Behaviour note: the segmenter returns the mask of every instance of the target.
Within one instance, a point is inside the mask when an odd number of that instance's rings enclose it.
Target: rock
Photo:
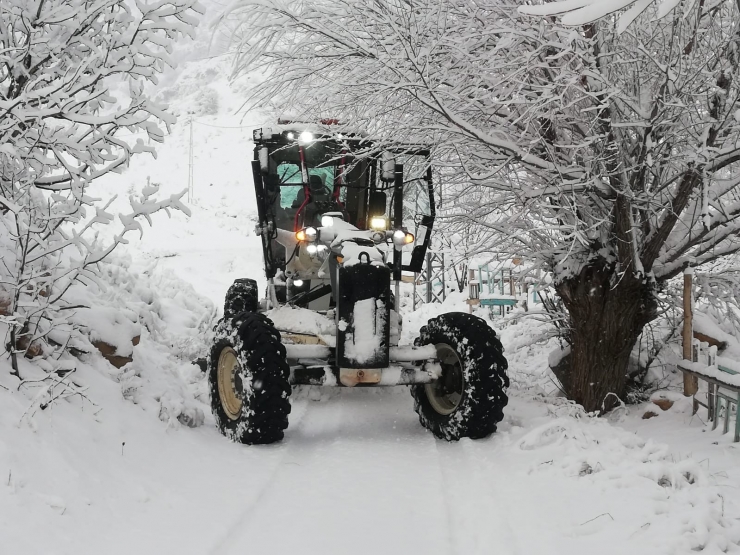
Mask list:
[[[168,391],[159,399],[160,405],[159,419],[164,422],[169,426],[177,422],[182,425],[193,428],[203,425],[205,418],[203,411],[198,406],[193,406],[192,401],[187,401],[182,395],[172,391]]]
[[[195,407],[190,408],[186,409],[177,416],[177,420],[182,424],[188,427],[193,428],[203,425],[204,421],[204,415],[203,411],[199,408]]]
[[[205,373],[208,371],[207,362],[208,362],[206,357],[200,357],[191,362],[193,363],[192,364],[197,366],[200,368],[201,372]]]
[[[44,351],[43,345],[43,341],[38,339],[31,342],[31,335],[27,328],[23,327],[17,336],[16,345],[16,349],[20,351],[25,351],[25,358],[32,359],[37,357],[43,355]]]
[[[116,347],[109,344],[103,341],[95,341],[91,343],[100,351],[104,358],[110,362],[115,367],[120,369],[127,364],[133,361],[133,356],[121,356],[116,354]],[[131,342],[135,345],[139,343],[140,336],[136,336]]]
[[[26,350],[25,357],[29,359],[32,359],[43,355],[43,345],[39,341],[35,341],[30,344]]]
[[[656,399],[652,400],[652,403],[659,407],[661,410],[666,411],[672,407],[674,403],[674,402],[668,399],[664,399],[660,398],[662,399]]]
[[[132,355],[126,356],[117,355],[117,348],[103,341],[98,340],[91,342],[111,364],[117,368],[121,368],[134,360]],[[137,335],[131,339],[132,344],[135,348],[140,342],[141,335]]]
[[[652,411],[648,411],[643,414],[642,419],[649,419],[658,416],[658,414]]]

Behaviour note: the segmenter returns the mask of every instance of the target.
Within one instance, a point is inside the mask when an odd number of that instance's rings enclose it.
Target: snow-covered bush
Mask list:
[[[80,408],[97,407],[102,389],[88,390],[94,374],[102,374],[120,386],[120,396],[172,427],[183,425],[193,427],[202,425],[208,396],[204,375],[191,361],[208,349],[217,308],[171,270],[159,268],[157,260],[135,264],[130,257],[115,252],[99,263],[95,284],[72,283],[65,295],[65,301],[71,308],[65,312],[66,321],[50,330],[47,337],[50,345],[67,345],[67,354],[58,348],[53,356],[26,361],[19,360],[22,378],[17,388],[32,399],[24,418],[32,427],[38,410],[45,410],[58,399],[76,396]],[[127,360],[123,365],[112,365],[96,346],[99,342],[116,347],[116,356]]]
[[[145,132],[150,140],[163,141],[162,125],[168,128],[175,122],[164,105],[153,101],[145,91],[170,64],[171,43],[182,36],[192,36],[201,9],[195,0],[166,0],[154,2],[117,0],[90,2],[83,0],[0,0],[0,111],[0,257],[0,315],[14,374],[19,376],[18,357],[59,359],[81,335],[72,315],[80,307],[66,298],[75,283],[90,284],[98,280],[99,265],[131,231],[142,231],[140,220],[151,222],[151,215],[161,210],[188,210],[180,201],[182,193],[157,200],[158,186],[146,184],[140,194],[129,196],[131,211],[118,215],[117,231],[110,241],[99,238],[98,229],[115,221],[116,215],[108,211],[112,199],[104,203],[93,195],[93,182],[106,173],[123,171],[135,154],[156,152],[141,139],[130,140],[132,133]],[[114,96],[116,88],[128,90],[124,95]]]

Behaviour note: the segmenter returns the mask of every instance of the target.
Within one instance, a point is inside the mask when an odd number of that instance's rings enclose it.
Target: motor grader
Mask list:
[[[253,176],[267,287],[262,299],[255,278],[237,279],[226,295],[223,317],[217,325],[207,365],[212,410],[219,430],[232,440],[247,444],[271,443],[282,439],[289,420],[291,388],[301,385],[348,387],[409,386],[421,424],[439,439],[483,438],[494,432],[507,402],[507,364],[499,338],[485,321],[468,313],[450,312],[431,319],[422,327],[413,345],[400,345],[402,319],[399,313],[400,289],[403,272],[420,273],[435,222],[435,200],[429,149],[411,145],[379,148],[361,134],[340,132],[324,121],[322,126],[282,120],[274,127],[254,130]]]

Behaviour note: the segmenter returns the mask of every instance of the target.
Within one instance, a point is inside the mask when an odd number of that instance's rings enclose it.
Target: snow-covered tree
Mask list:
[[[306,117],[330,116],[361,125],[385,141],[433,142],[437,161],[457,168],[456,177],[444,185],[449,213],[462,225],[476,224],[485,232],[487,250],[506,251],[534,260],[553,274],[555,287],[569,313],[572,354],[558,375],[569,397],[595,411],[623,392],[630,353],[645,325],[656,318],[660,288],[687,267],[709,264],[740,251],[740,181],[735,172],[740,156],[740,111],[736,73],[740,59],[740,16],[736,2],[687,3],[688,8],[664,14],[660,3],[639,2],[641,9],[629,26],[620,25],[617,13],[577,27],[564,26],[559,20],[519,13],[530,2],[497,0],[389,0],[283,1],[237,0],[223,18],[230,23],[237,48],[236,73],[262,69],[268,73],[256,87],[251,101],[300,112]]]
[[[96,264],[122,242],[127,231],[142,230],[138,220],[162,209],[187,210],[176,196],[156,201],[157,186],[145,186],[140,197],[131,198],[131,213],[120,216],[120,231],[110,243],[99,242],[95,228],[111,223],[115,217],[91,193],[91,182],[107,173],[124,171],[133,155],[155,151],[135,134],[145,133],[149,140],[162,141],[165,129],[175,122],[164,106],[153,101],[146,92],[147,83],[157,84],[157,78],[171,63],[172,42],[183,36],[192,37],[201,9],[196,0],[0,0],[0,259],[0,317],[10,330],[7,345],[17,373],[16,352],[32,357],[42,355],[55,327],[64,323],[71,308],[64,300],[64,294],[75,280],[94,280]]]
[[[593,22],[607,15],[620,12],[617,21],[617,28],[620,32],[625,29],[647,10],[657,4],[657,10],[650,12],[660,19],[669,14],[684,2],[687,13],[694,8],[695,3],[700,2],[702,8],[707,7],[704,0],[649,0],[556,0],[551,2],[539,3],[529,3],[519,7],[519,11],[525,14],[547,16],[557,15],[561,17],[560,21],[565,25],[580,26]]]

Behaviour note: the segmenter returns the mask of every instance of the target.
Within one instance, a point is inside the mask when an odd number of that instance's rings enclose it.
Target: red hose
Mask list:
[[[294,223],[294,231],[296,232],[299,230],[298,223],[300,215],[310,200],[310,191],[308,181],[308,171],[306,166],[304,150],[302,146],[299,146],[299,154],[301,166],[301,174],[304,179],[305,183],[303,183],[304,191],[304,200],[296,212]]]

